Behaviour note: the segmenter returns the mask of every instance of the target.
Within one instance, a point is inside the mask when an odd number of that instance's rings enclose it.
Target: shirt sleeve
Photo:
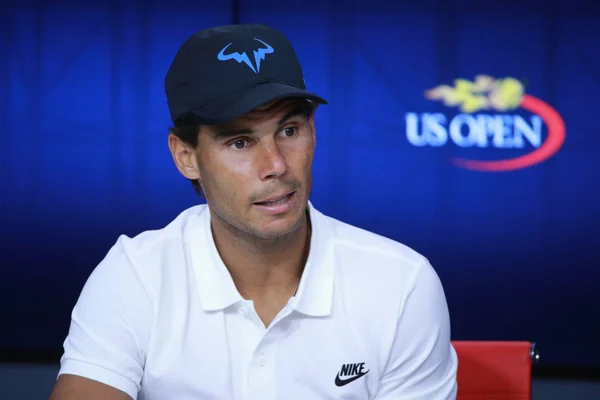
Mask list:
[[[67,374],[82,376],[105,384],[125,392],[133,399],[137,398],[142,378],[152,317],[150,296],[147,288],[141,280],[125,251],[125,244],[129,239],[122,235],[117,242],[91,274],[84,286],[72,313],[69,331],[64,344],[64,350],[58,375]]]
[[[430,264],[427,262],[417,270],[409,293],[400,312],[393,343],[387,365],[380,380],[380,388],[374,400],[455,400],[457,393],[456,375],[458,362],[456,353],[451,343],[449,313],[443,288],[438,276]]]

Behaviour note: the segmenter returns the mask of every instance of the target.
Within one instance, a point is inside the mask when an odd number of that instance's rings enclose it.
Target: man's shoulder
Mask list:
[[[188,208],[179,214],[164,227],[152,230],[145,230],[131,237],[123,234],[118,237],[99,264],[94,267],[90,277],[91,281],[106,283],[125,280],[133,284],[141,284],[147,292],[156,295],[174,279],[186,279],[185,269],[187,265],[186,248],[186,241],[190,237],[199,237],[195,231],[201,230],[203,213],[206,206],[201,205]]]
[[[145,230],[133,236],[121,235],[119,241],[126,252],[133,254],[142,255],[151,252],[164,252],[168,247],[175,246],[179,248],[186,238],[186,234],[189,230],[198,229],[200,221],[204,212],[207,212],[207,206],[203,204],[190,207],[182,211],[172,220],[166,225],[160,228]]]
[[[421,285],[427,280],[437,277],[437,273],[427,257],[415,249],[404,243],[352,224],[329,216],[323,216],[323,220],[327,222],[330,240],[334,248],[336,272],[349,291],[364,290],[368,287],[374,298],[386,297],[388,293],[394,293],[395,297],[403,298],[402,293],[408,293],[416,285]]]
[[[328,223],[333,241],[337,249],[343,253],[348,252],[355,255],[360,254],[380,260],[386,260],[395,264],[399,263],[415,267],[428,263],[427,258],[416,250],[402,242],[329,216],[323,216]]]
[[[191,236],[198,237],[197,233],[192,231],[201,231],[203,213],[207,210],[205,205],[197,205],[186,209],[181,212],[165,226],[155,229],[149,229],[132,236],[121,234],[96,269],[109,271],[113,274],[119,274],[123,268],[132,268],[139,273],[150,276],[154,275],[158,277],[162,275],[161,271],[165,268],[171,268],[175,265],[185,264],[185,242]]]
[[[390,328],[388,323],[380,323],[369,318],[373,309],[378,308],[378,315],[400,315],[408,298],[416,289],[428,291],[432,294],[441,293],[437,273],[427,257],[411,247],[399,241],[337,219],[325,215],[323,219],[327,222],[330,239],[334,249],[336,286],[338,291],[349,305],[347,308],[355,314],[357,319],[368,321],[367,325],[376,323],[383,330]],[[383,320],[394,322],[392,317]]]

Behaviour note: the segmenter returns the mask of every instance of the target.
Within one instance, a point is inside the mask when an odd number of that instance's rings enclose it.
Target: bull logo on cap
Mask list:
[[[252,63],[247,53],[247,52],[240,53],[236,52],[225,54],[225,51],[234,43],[232,42],[225,46],[219,53],[217,57],[219,61],[235,60],[239,63],[244,63],[255,73],[259,73],[260,71],[261,60],[265,60],[266,54],[274,53],[274,49],[268,44],[260,39],[254,38],[255,41],[262,43],[265,47],[253,50],[254,59],[256,66]]]

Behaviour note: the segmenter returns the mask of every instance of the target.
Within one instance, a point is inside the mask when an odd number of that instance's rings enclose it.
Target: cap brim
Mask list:
[[[280,83],[267,82],[254,85],[222,97],[215,101],[193,110],[192,114],[197,118],[199,123],[207,125],[215,125],[229,122],[269,102],[286,98],[305,98],[320,104],[328,104],[324,99],[310,92],[288,85]]]

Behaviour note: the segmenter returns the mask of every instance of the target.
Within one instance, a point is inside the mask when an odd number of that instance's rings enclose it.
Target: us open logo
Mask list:
[[[564,121],[558,112],[548,104],[540,99],[525,93],[523,84],[515,78],[496,79],[485,75],[478,75],[474,81],[457,79],[454,86],[440,85],[425,92],[425,97],[434,101],[442,101],[445,106],[458,108],[460,112],[454,115],[443,113],[407,113],[405,116],[407,141],[415,147],[438,147],[452,145],[462,148],[478,148],[482,152],[487,148],[506,149],[506,156],[496,160],[483,160],[460,158],[453,158],[450,162],[459,167],[472,170],[491,172],[518,170],[538,164],[548,159],[558,152],[564,143],[566,132]],[[520,155],[516,155],[516,149],[520,149]],[[516,114],[522,109],[526,112]],[[547,133],[543,135],[545,126]]]

